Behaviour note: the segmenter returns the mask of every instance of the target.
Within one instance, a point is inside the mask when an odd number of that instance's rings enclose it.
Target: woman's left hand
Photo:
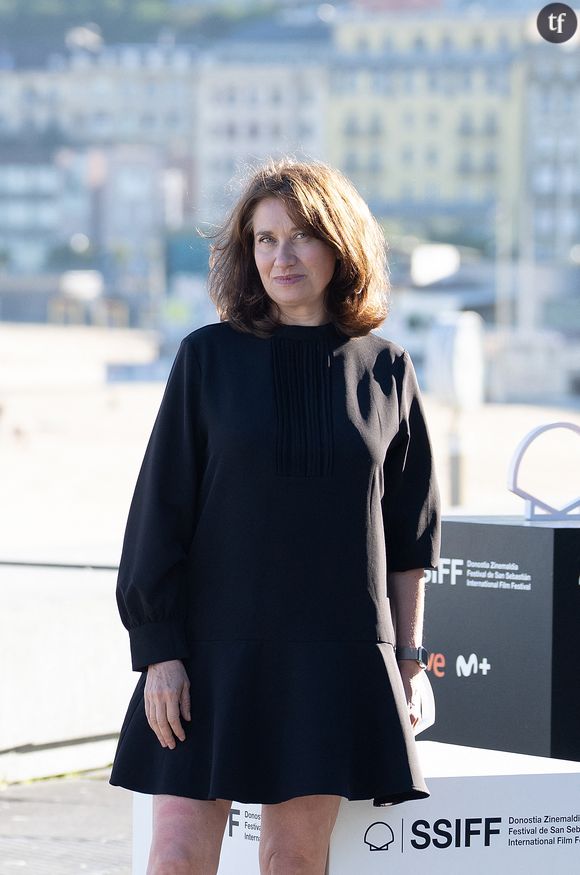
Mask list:
[[[421,718],[421,693],[417,680],[420,674],[423,670],[415,660],[399,660],[398,665],[402,680],[409,711],[410,721],[413,729]]]

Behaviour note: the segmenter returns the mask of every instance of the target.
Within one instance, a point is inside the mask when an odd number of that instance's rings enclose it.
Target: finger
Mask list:
[[[180,699],[180,703],[181,713],[185,720],[190,721],[191,717],[190,694],[188,685],[184,685]]]
[[[152,730],[155,734],[158,740],[162,747],[166,747],[167,746],[161,733],[159,725],[157,719],[156,715],[156,711],[154,702],[150,702],[149,707],[149,712],[148,721],[150,726]]]
[[[175,746],[175,741],[169,724],[167,718],[167,709],[164,702],[155,702],[155,709],[156,733],[163,746],[173,749]]]
[[[147,721],[151,729],[157,734],[156,729],[155,712],[148,697],[144,696],[144,702],[145,712]]]
[[[167,716],[168,722],[176,737],[181,741],[185,741],[185,734],[180,719],[179,709],[167,709]]]
[[[415,701],[415,702],[410,703],[410,717],[411,723],[413,727],[420,721],[421,715],[421,707],[420,702]]]
[[[151,709],[149,712],[148,721],[150,727],[156,736],[158,740],[162,747],[166,746],[164,741],[159,731],[158,725],[155,716],[154,710]]]

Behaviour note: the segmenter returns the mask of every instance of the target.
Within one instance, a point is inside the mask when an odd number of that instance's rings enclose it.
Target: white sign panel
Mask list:
[[[331,840],[328,875],[350,875],[354,872],[375,875],[390,872],[405,875],[426,871],[433,875],[488,875],[492,872],[544,875],[551,870],[575,872],[580,870],[580,774],[560,774],[465,778],[439,778],[428,781],[432,795],[429,799],[384,809],[374,809],[368,802],[344,802],[341,806]]]
[[[433,875],[488,875],[492,873],[543,875],[550,871],[580,872],[580,764],[425,742],[419,745],[432,760],[427,779],[431,798],[384,808],[374,808],[371,801],[342,801],[330,843],[327,875],[379,875],[395,872],[399,875],[414,875],[421,870]],[[218,875],[259,875],[258,855],[261,821],[261,804],[233,802],[224,833]],[[134,844],[133,875],[145,875],[151,832],[151,797],[134,794]]]

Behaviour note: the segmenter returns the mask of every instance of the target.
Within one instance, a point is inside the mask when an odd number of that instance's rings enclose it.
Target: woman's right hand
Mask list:
[[[185,733],[180,720],[180,713],[186,721],[191,720],[190,705],[190,683],[182,661],[178,659],[149,665],[144,691],[145,712],[149,724],[163,747],[175,748],[176,744],[174,734],[181,741],[185,741]]]

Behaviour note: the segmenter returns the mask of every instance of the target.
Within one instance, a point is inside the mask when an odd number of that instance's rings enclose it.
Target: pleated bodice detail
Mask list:
[[[283,325],[278,327],[272,337],[271,349],[276,415],[276,475],[314,477],[332,475],[333,465],[332,376],[332,339],[336,334],[333,324],[327,323],[319,326]]]

